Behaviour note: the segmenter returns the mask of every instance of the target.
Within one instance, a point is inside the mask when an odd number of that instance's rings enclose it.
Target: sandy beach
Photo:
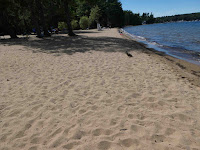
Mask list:
[[[127,37],[118,33],[117,29],[106,29],[102,31],[93,30],[81,31],[75,31],[78,36],[70,37],[64,34],[60,34],[44,39],[38,39],[32,36],[28,39],[20,39],[12,40],[10,39],[0,40],[0,150],[62,150],[66,149],[79,150],[200,150],[200,67],[165,55],[146,48],[143,45],[131,40]],[[134,57],[127,57],[126,52],[127,50]]]

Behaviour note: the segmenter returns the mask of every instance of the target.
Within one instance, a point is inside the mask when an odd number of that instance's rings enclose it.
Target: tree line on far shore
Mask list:
[[[0,34],[9,34],[13,38],[17,38],[17,34],[26,34],[34,31],[37,35],[37,37],[50,36],[50,32],[55,28],[66,29],[68,30],[68,34],[71,36],[75,35],[73,32],[74,29],[79,29],[96,28],[96,24],[99,23],[104,27],[121,27],[129,25],[140,25],[144,22],[149,23],[153,23],[155,19],[154,20],[153,14],[145,13],[141,14],[135,14],[131,11],[124,11],[122,8],[122,3],[118,0],[0,0]]]
[[[160,17],[156,18],[155,23],[162,23],[169,22],[184,21],[189,21],[200,20],[200,13],[192,13],[190,14],[183,14],[179,15],[169,16]]]

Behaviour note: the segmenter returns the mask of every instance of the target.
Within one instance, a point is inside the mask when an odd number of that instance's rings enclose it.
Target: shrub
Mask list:
[[[78,22],[77,20],[73,20],[71,21],[72,29],[78,29],[78,25],[79,27]]]
[[[79,23],[81,28],[83,29],[87,29],[89,25],[89,18],[87,16],[83,16],[82,18],[81,16]]]
[[[67,29],[67,26],[65,22],[58,22],[58,27],[60,30]]]

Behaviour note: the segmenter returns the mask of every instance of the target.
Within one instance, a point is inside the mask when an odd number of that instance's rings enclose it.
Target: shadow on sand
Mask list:
[[[78,52],[85,53],[83,52],[93,51],[114,52],[122,52],[135,50],[136,51],[142,51],[144,50],[144,46],[134,41],[126,39],[109,37],[87,37],[83,35],[73,36],[75,37],[69,37],[65,35],[59,34],[51,37],[44,38],[40,39],[36,38],[24,39],[24,38],[0,40],[0,43],[8,45],[22,45],[30,48],[35,52],[56,53],[67,53],[65,54],[71,55]]]

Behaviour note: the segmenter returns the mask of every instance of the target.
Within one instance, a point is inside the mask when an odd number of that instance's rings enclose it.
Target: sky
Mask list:
[[[192,13],[196,12],[200,12],[200,0],[120,0],[122,4],[123,9],[126,10],[130,10],[134,12],[132,13],[141,13],[146,12],[153,13],[155,17],[168,16],[180,14]]]

